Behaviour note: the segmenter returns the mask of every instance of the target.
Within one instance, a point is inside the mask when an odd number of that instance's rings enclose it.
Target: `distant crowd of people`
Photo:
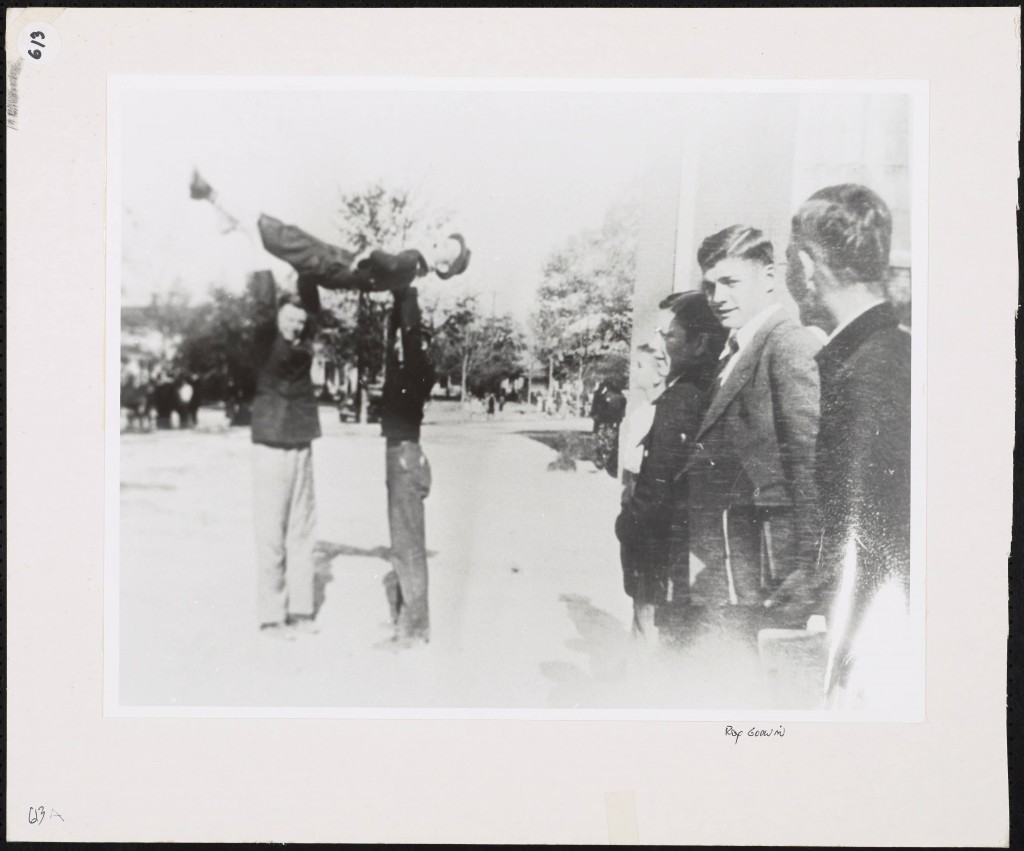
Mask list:
[[[173,428],[176,421],[178,428],[191,428],[197,425],[200,402],[199,383],[196,376],[184,374],[173,375],[160,367],[152,371],[126,368],[130,365],[123,364],[120,392],[120,408],[126,419],[126,425],[129,430],[144,431]]]
[[[712,634],[754,643],[763,627],[829,632],[830,648],[823,688],[832,705],[853,705],[869,691],[871,672],[885,669],[889,689],[894,660],[906,658],[910,565],[910,473],[911,341],[887,296],[892,217],[879,195],[860,185],[838,185],[816,192],[793,216],[785,282],[776,277],[774,246],[757,228],[736,224],[706,238],[696,254],[702,277],[700,291],[673,294],[662,300],[655,337],[634,354],[639,397],[625,425],[623,506],[616,523],[626,592],[634,602],[634,633],[645,640],[690,644]],[[787,284],[792,300],[782,297]]]
[[[530,393],[530,402],[534,409],[551,417],[567,418],[572,417],[584,417],[588,415],[588,409],[590,398],[585,387],[569,382],[560,384],[556,383],[548,390],[535,390]]]

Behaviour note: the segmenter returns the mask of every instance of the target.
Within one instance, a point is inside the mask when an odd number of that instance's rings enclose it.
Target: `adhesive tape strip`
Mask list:
[[[639,845],[639,836],[634,795],[633,791],[606,792],[605,799],[610,845]]]
[[[67,7],[27,7],[21,8],[13,7],[6,10],[6,25],[5,46],[8,58],[15,58],[17,54],[17,39],[22,25],[32,21],[38,21],[53,24],[65,13]]]

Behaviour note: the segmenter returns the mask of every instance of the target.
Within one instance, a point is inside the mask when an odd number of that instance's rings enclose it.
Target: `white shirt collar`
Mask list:
[[[887,299],[879,298],[864,307],[855,314],[849,317],[834,329],[829,335],[826,342],[831,342],[837,335],[854,321],[868,311],[881,304],[885,303]]]
[[[757,314],[742,327],[731,332],[730,336],[737,342],[737,354],[749,345],[754,336],[772,314],[782,306],[777,303],[770,305]],[[731,355],[731,351],[727,343],[719,359],[727,358]]]

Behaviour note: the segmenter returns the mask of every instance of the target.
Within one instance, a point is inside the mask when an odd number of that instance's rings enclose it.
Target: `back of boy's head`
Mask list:
[[[867,187],[855,184],[840,184],[822,189],[812,195],[800,208],[792,219],[792,241],[795,248],[804,250],[817,262],[827,267],[841,284],[884,282],[888,275],[893,222],[891,212],[881,197]]]

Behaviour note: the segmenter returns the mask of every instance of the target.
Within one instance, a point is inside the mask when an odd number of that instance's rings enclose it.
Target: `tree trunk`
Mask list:
[[[382,366],[381,378],[382,382],[386,382],[387,376],[389,356],[391,352],[391,348],[394,342],[391,337],[391,328],[390,317],[386,315],[382,324],[382,330],[384,350],[384,356]],[[402,333],[398,331],[395,333]]]
[[[367,392],[363,350],[360,331],[365,318],[365,294],[360,291],[358,298],[356,328],[356,353],[358,413],[358,422],[364,424],[368,422],[368,392]]]
[[[467,394],[468,361],[468,353],[463,354],[461,369],[461,384],[460,397],[463,407],[465,407],[467,403],[466,392]]]
[[[584,368],[586,360],[589,340],[584,346],[583,354],[581,356],[578,375],[577,400],[582,393],[583,387]],[[578,410],[573,412],[575,416],[578,415]]]

